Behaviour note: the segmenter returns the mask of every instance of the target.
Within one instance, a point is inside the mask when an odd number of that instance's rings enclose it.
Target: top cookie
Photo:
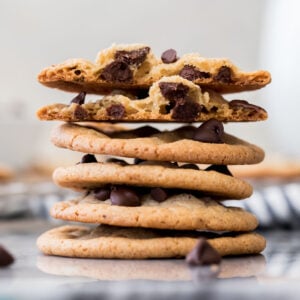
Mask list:
[[[110,48],[100,51],[94,64],[86,59],[71,59],[59,64],[51,66],[42,70],[38,77],[39,82],[49,87],[63,89],[61,90],[76,92],[86,91],[87,93],[104,94],[110,93],[113,89],[133,90],[148,89],[153,83],[166,76],[178,75],[195,83],[222,93],[229,93],[259,89],[270,83],[271,79],[270,72],[264,71],[244,72],[227,59],[204,58],[198,54],[186,54],[179,58],[174,50],[169,50],[163,53],[161,59],[156,57],[147,45],[139,44],[132,44],[130,45],[112,45]]]

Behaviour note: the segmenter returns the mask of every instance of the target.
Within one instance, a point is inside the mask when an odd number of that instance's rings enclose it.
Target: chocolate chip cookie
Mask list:
[[[70,59],[62,63],[45,68],[38,76],[39,82],[49,87],[58,88],[67,91],[78,92],[85,91],[89,93],[105,94],[117,89],[138,91],[137,90],[149,89],[151,85],[165,76],[169,76],[178,75],[204,87],[209,88],[221,93],[231,93],[235,92],[259,89],[270,83],[271,79],[269,72],[263,71],[246,72],[241,70],[227,59],[219,58],[205,58],[198,54],[186,54],[179,57],[175,51],[170,49],[161,54],[161,58],[156,57],[149,46],[141,44],[132,44],[130,45],[112,45],[110,48],[100,51],[94,63],[84,59]]]
[[[112,95],[108,95],[97,101],[85,103],[85,92],[82,92],[71,100],[70,104],[54,104],[43,107],[38,110],[37,115],[41,120],[57,120],[74,122],[87,121],[116,121],[120,122],[124,121],[141,122],[145,121],[150,122],[165,122],[169,121],[178,122],[202,122],[214,118],[220,121],[230,122],[251,121],[259,121],[267,119],[267,112],[261,107],[251,104],[244,100],[237,100],[227,101],[219,94],[211,90],[203,90],[197,85],[190,81],[179,76],[172,76],[170,77],[164,77],[152,85],[146,98],[140,99],[132,95],[116,92]]]

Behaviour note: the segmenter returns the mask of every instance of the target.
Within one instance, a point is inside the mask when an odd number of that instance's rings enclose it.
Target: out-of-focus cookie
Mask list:
[[[55,183],[62,187],[78,190],[85,189],[94,189],[111,184],[144,187],[178,189],[200,191],[206,194],[229,199],[242,199],[251,196],[252,192],[252,188],[250,184],[240,179],[214,171],[206,171],[173,167],[158,165],[121,165],[117,163],[85,163],[67,167],[60,167],[55,170],[53,174],[53,179]]]
[[[133,259],[155,258],[184,257],[193,249],[199,238],[203,233],[180,231],[164,231],[141,228],[124,228],[101,225],[94,229],[83,226],[64,226],[56,228],[46,232],[39,237],[37,241],[38,247],[44,254],[71,257],[94,258],[110,258]],[[244,233],[232,237],[230,236],[218,237],[218,235],[208,239],[209,244],[218,251],[221,256],[252,254],[257,254],[264,250],[266,243],[265,239],[260,235],[256,233]]]
[[[14,174],[13,170],[10,168],[6,166],[2,165],[0,165],[0,182],[9,180],[13,178]]]
[[[247,231],[254,230],[258,224],[256,217],[250,213],[240,208],[232,207],[226,207],[210,198],[198,197],[185,193],[174,195],[161,202],[156,201],[149,195],[144,196],[140,206],[131,207],[127,206],[112,205],[112,201],[109,199],[102,201],[97,200],[93,194],[73,200],[55,203],[51,209],[50,213],[52,217],[69,221],[104,224],[126,227],[139,227],[163,229],[186,230],[198,230],[231,231]]]
[[[39,82],[49,87],[57,88],[68,91],[78,92],[85,91],[89,93],[105,94],[117,89],[130,90],[147,89],[155,82],[165,76],[180,75],[180,76],[204,87],[211,88],[222,93],[230,93],[242,91],[259,89],[270,83],[271,79],[269,72],[265,71],[244,72],[227,59],[205,58],[198,54],[193,53],[184,55],[179,58],[174,50],[164,52],[160,59],[154,55],[149,46],[141,44],[132,44],[130,45],[113,45],[109,48],[103,50],[99,53],[95,63],[89,61],[84,59],[71,59],[59,64],[53,65],[41,71],[38,77]]]
[[[74,122],[85,121],[102,121],[151,122],[202,122],[214,118],[220,121],[228,122],[251,121],[259,121],[267,119],[267,112],[262,108],[242,100],[237,100],[227,101],[218,93],[211,91],[206,91],[202,92],[199,86],[190,81],[178,76],[173,76],[169,77],[164,77],[159,81],[154,83],[150,89],[148,98],[138,99],[126,95],[118,94],[106,96],[95,102],[90,102],[84,103],[85,97],[84,93],[79,94],[70,104],[54,104],[45,106],[38,110],[37,115],[41,120],[57,120]]]
[[[264,156],[264,151],[255,145],[246,142],[231,135],[225,133],[223,137],[224,143],[210,143],[194,140],[193,137],[197,131],[196,127],[188,126],[175,130],[161,132],[155,128],[147,126],[132,130],[117,132],[109,134],[94,129],[66,123],[55,127],[51,135],[51,140],[56,146],[85,153],[102,154],[161,161],[170,161],[209,164],[226,164],[230,165],[237,164],[256,164],[263,160]]]

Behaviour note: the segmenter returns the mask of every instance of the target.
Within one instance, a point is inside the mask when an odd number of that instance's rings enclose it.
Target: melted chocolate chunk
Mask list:
[[[186,257],[186,262],[190,265],[194,265],[192,266],[198,265],[202,265],[219,264],[221,261],[221,257],[219,253],[211,246],[210,245],[205,238],[200,238],[197,243],[195,247],[192,250]]]
[[[125,115],[125,107],[121,104],[113,104],[107,108],[106,109],[107,115],[115,119],[122,119]]]
[[[0,245],[0,267],[6,267],[10,265],[14,262],[14,258],[13,257],[4,247]]]
[[[233,176],[232,174],[226,165],[212,165],[208,167],[204,170],[207,171],[215,171],[226,175]]]
[[[124,166],[128,165],[129,164],[125,161],[121,159],[111,158],[107,159],[106,162],[110,163],[114,163]]]
[[[84,104],[85,100],[86,92],[80,92],[78,95],[71,100],[71,103],[76,103],[80,105]]]
[[[217,81],[225,83],[232,83],[232,72],[231,68],[230,68],[226,66],[222,66],[218,71],[217,75],[214,77]]]
[[[187,169],[200,170],[200,168],[195,164],[190,164],[192,163],[188,164],[185,164],[180,166],[180,168]]]
[[[188,80],[193,81],[200,78],[210,78],[211,76],[212,75],[208,72],[204,72],[199,70],[195,67],[190,65],[185,65],[181,71],[179,72],[179,76],[180,76]]]
[[[162,94],[166,99],[170,100],[177,101],[186,97],[189,90],[189,87],[181,83],[165,82],[160,82],[159,85],[160,90]]]
[[[150,49],[149,47],[145,47],[137,50],[128,51],[122,50],[116,52],[115,55],[115,59],[121,61],[122,61],[129,65],[136,65],[138,66],[142,64],[145,60],[147,56],[150,51]]]
[[[163,62],[163,63],[167,64],[176,62],[178,60],[177,53],[174,49],[167,49],[169,50],[164,51],[161,56],[161,58]]]
[[[80,163],[96,163],[98,162],[95,156],[91,154],[88,154],[84,155],[81,159]]]
[[[110,188],[104,187],[103,188],[99,188],[94,190],[93,193],[94,193],[94,197],[98,200],[99,200],[103,201],[108,199],[110,198],[110,194],[111,192]]]
[[[136,192],[136,191],[130,188],[126,187],[118,186],[113,186],[111,192],[110,197],[112,205],[125,206],[140,206],[141,204],[141,200],[139,196]]]
[[[133,73],[129,66],[126,62],[120,60],[116,60],[105,67],[102,72],[100,76],[101,79],[111,82],[131,82],[133,78]]]
[[[232,108],[239,108],[252,109],[256,111],[260,111],[264,109],[260,107],[255,105],[251,104],[244,100],[233,100],[229,102],[229,107]]]
[[[224,128],[222,123],[215,119],[210,119],[202,124],[195,132],[193,139],[199,141],[206,143],[224,143],[223,138],[224,132]]]
[[[79,105],[77,105],[74,110],[73,115],[75,119],[80,121],[82,120],[86,120],[89,116],[88,111],[81,106]]]
[[[157,129],[151,126],[147,126],[149,125],[132,130],[131,132],[139,137],[149,137],[155,134],[157,134],[161,132]]]
[[[177,129],[176,130],[177,133],[181,136],[186,139],[193,139],[194,134],[197,129],[193,126],[187,125],[189,126],[184,126]]]
[[[183,100],[177,102],[175,107],[173,108],[171,117],[175,120],[177,121],[186,122],[193,122],[199,115],[202,109],[201,105],[192,101],[185,100],[181,101]]]
[[[154,200],[158,202],[162,202],[166,200],[168,198],[168,194],[166,190],[161,188],[152,188],[150,192],[151,196]]]

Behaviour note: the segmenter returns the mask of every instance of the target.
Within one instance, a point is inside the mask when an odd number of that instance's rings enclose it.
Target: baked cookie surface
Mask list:
[[[209,198],[201,197],[197,197],[190,194],[183,193],[172,196],[163,202],[157,202],[149,195],[144,196],[142,202],[141,206],[132,207],[112,205],[111,200],[99,201],[92,194],[74,200],[55,203],[50,212],[52,217],[69,221],[104,224],[125,227],[139,227],[163,229],[186,230],[198,230],[231,231],[247,231],[254,230],[258,224],[256,217],[250,213],[240,208],[232,207],[226,207],[216,201]]]
[[[76,189],[94,189],[105,186],[109,184],[145,187],[149,187],[170,188],[200,191],[206,194],[229,199],[241,199],[249,197],[252,193],[252,189],[251,185],[240,179],[214,171],[207,171],[178,168],[173,168],[157,165],[127,165],[123,166],[116,163],[85,163],[67,167],[60,167],[55,170],[53,174],[53,179],[55,183],[62,187]]]
[[[267,119],[267,112],[262,108],[258,106],[250,104],[247,101],[239,100],[226,101],[220,94],[212,91],[202,91],[200,87],[192,82],[179,76],[173,76],[169,77],[164,77],[159,81],[154,83],[150,88],[148,97],[140,99],[132,95],[117,90],[113,95],[105,96],[101,99],[95,102],[90,102],[84,103],[86,95],[82,93],[77,96],[81,101],[72,101],[69,105],[63,104],[54,104],[45,106],[38,110],[37,115],[41,120],[57,120],[74,122],[87,121],[112,121],[141,122],[145,121],[152,122],[202,122],[214,118],[220,121],[229,122],[252,121],[261,121]]]
[[[266,71],[244,72],[227,59],[205,58],[198,54],[186,54],[178,58],[175,52],[175,57],[166,59],[164,53],[161,59],[157,58],[147,45],[139,44],[133,44],[129,45],[113,45],[110,48],[102,50],[98,55],[95,64],[85,59],[71,59],[59,64],[53,65],[41,71],[38,77],[39,82],[49,87],[57,88],[68,91],[77,92],[85,91],[89,93],[105,94],[110,92],[115,89],[132,90],[143,89],[147,89],[155,82],[165,76],[169,76],[178,75],[195,83],[222,93],[230,93],[242,91],[259,89],[271,82],[271,75]]]
[[[76,151],[87,153],[113,155],[125,157],[138,158],[148,160],[186,162],[204,164],[226,164],[230,165],[237,164],[256,164],[263,160],[264,156],[264,151],[260,148],[228,134],[224,134],[224,143],[206,143],[193,140],[192,137],[197,128],[190,126],[174,130],[160,132],[149,126],[143,127],[136,130],[127,130],[119,131],[109,134],[94,128],[90,128],[67,123],[56,126],[51,133],[51,141],[56,146]]]
[[[137,228],[122,228],[103,225],[101,225],[94,229],[83,226],[64,226],[56,228],[46,232],[39,237],[37,241],[38,247],[44,254],[71,257],[94,258],[111,258],[132,259],[155,258],[182,257],[186,256],[193,248],[202,234],[196,232],[160,231],[151,229]],[[256,233],[244,233],[232,237],[230,236],[207,238],[210,245],[218,251],[220,255],[225,256],[232,255],[257,254],[264,250],[266,242],[262,236]]]

